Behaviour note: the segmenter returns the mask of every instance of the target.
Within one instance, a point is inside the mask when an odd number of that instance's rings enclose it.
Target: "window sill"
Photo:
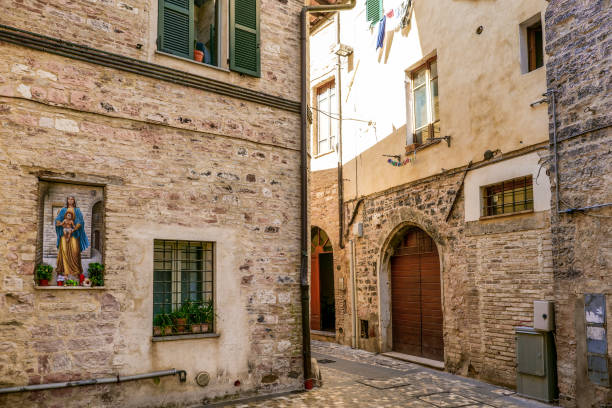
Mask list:
[[[482,216],[478,219],[481,221],[493,219],[495,219],[520,215],[533,213],[534,212],[533,208],[528,210],[521,211],[510,213],[500,214],[496,215],[486,216]]]
[[[43,286],[35,285],[35,289],[38,290],[104,290],[108,288],[105,286],[86,287],[84,286]]]
[[[155,54],[160,55],[187,62],[198,66],[210,68],[224,72],[231,72],[229,69],[200,62],[190,59],[178,56],[168,53],[157,50],[156,49]]]
[[[331,151],[328,151],[324,153],[319,153],[315,155],[314,156],[315,159],[317,159],[327,155],[331,154],[335,152],[334,150],[329,150]]]
[[[186,334],[182,335],[162,336],[155,336],[151,338],[152,342],[159,342],[179,340],[195,339],[204,338],[217,338],[221,336],[217,333],[201,333],[197,334]]]
[[[431,146],[439,144],[442,140],[434,140],[432,141],[425,141],[427,142],[421,144],[417,143],[410,144],[405,147],[405,153],[407,154],[411,154],[415,152],[417,152]]]

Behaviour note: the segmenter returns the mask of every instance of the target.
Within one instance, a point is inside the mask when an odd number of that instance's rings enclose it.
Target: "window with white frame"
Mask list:
[[[438,77],[437,62],[434,57],[418,68],[409,73],[409,104],[410,108],[408,113],[410,117],[412,125],[412,140],[408,139],[408,143],[421,144],[425,142],[432,137],[439,137],[440,131],[439,99],[438,94]]]
[[[316,88],[316,122],[317,124],[316,129],[315,154],[323,154],[334,150],[337,138],[338,125],[337,110],[337,103],[335,85],[334,80]]]

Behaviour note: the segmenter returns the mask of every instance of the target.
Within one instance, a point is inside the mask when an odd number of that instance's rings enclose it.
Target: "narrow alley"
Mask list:
[[[452,408],[456,407],[469,408],[543,408],[552,406],[516,396],[516,392],[479,381],[428,368],[377,354],[332,343],[312,341],[312,356],[317,359],[323,377],[323,386],[310,391],[295,393],[290,393],[273,398],[254,398],[232,406],[236,408],[259,407],[279,408],[290,407],[363,407]],[[220,404],[215,406],[229,406]]]

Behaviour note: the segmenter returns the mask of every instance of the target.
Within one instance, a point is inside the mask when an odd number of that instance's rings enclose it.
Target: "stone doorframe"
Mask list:
[[[379,346],[380,352],[389,352],[393,350],[393,344],[391,310],[391,292],[390,288],[391,274],[390,258],[393,254],[393,247],[402,237],[402,232],[407,229],[413,227],[419,228],[428,234],[432,239],[437,247],[440,263],[440,272],[441,296],[443,319],[443,334],[444,332],[446,314],[445,310],[444,269],[444,259],[446,247],[445,239],[438,231],[431,219],[424,217],[422,213],[404,207],[395,210],[388,217],[390,222],[386,223],[379,237],[379,253],[377,273],[378,277],[378,286]]]

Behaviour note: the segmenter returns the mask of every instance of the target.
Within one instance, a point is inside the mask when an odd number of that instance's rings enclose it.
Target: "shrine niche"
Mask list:
[[[104,187],[53,182],[41,181],[39,191],[40,195],[39,220],[39,242],[38,265],[48,265],[53,268],[52,276],[48,280],[48,284],[52,286],[90,286],[89,273],[90,265],[103,264],[104,232],[103,212],[104,202]]]

